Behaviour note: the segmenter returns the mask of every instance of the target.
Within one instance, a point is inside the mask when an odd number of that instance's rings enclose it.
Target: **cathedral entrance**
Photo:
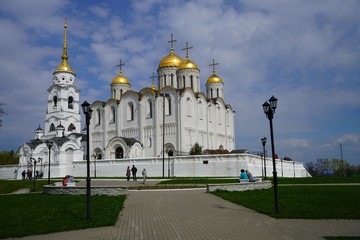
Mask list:
[[[117,147],[115,151],[115,157],[116,159],[120,159],[124,157],[123,156],[124,152],[122,147]]]

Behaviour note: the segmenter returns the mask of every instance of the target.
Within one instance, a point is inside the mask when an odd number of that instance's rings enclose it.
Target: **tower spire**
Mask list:
[[[68,63],[67,46],[67,31],[66,33],[67,27],[67,18],[65,18],[64,21],[64,37],[63,48],[62,61],[61,65],[56,69],[54,73],[61,72],[69,72],[75,75],[75,73],[71,67],[70,67]]]
[[[66,33],[67,25],[66,21],[67,19],[65,16],[64,23],[64,41],[62,60],[64,64],[65,61],[66,63],[68,59],[67,52],[67,44]]]

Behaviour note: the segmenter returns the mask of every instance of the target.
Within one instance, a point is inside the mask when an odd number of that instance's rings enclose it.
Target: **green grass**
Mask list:
[[[273,188],[264,190],[249,191],[241,192],[228,192],[224,191],[214,192],[214,194],[226,200],[246,207],[267,215],[278,218],[305,219],[360,219],[360,211],[358,201],[360,198],[360,186],[294,186],[288,187],[282,186],[278,188],[279,190],[279,203],[280,213],[275,215],[274,204],[274,192]]]
[[[79,229],[94,227],[111,226],[115,224],[119,213],[123,207],[125,196],[91,196],[91,223],[87,222],[86,199],[85,195],[74,196],[70,195],[51,195],[37,193],[39,194],[7,195],[0,196],[0,238],[18,237]]]
[[[34,184],[33,180],[0,180],[0,194],[12,193],[13,192],[19,189],[23,188],[27,188],[33,191],[33,184]],[[42,179],[40,180],[35,180],[35,192],[42,191],[42,189],[43,185],[47,185],[48,180]],[[52,179],[51,182],[51,183],[57,181]]]
[[[310,184],[333,183],[360,183],[360,177],[340,178],[342,177],[326,177],[304,178],[278,178],[278,184]],[[202,185],[211,184],[234,183],[238,183],[240,179],[232,177],[217,178],[203,177],[178,177],[174,178],[160,182],[159,184],[200,184],[204,184]],[[272,178],[268,178],[268,180],[272,180]]]

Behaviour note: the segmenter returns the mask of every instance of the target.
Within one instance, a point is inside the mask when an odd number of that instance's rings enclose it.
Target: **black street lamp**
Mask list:
[[[42,160],[43,160],[40,156],[38,159],[38,163],[40,163],[40,173],[39,178],[41,178],[41,180],[43,175],[42,170]]]
[[[273,95],[271,98],[262,105],[263,106],[263,110],[269,120],[270,124],[271,143],[272,151],[273,171],[274,192],[275,202],[275,211],[278,215],[279,211],[278,190],[277,174],[276,169],[275,155],[274,142],[273,129],[273,125],[272,121],[277,105],[277,99]]]
[[[51,153],[51,149],[53,146],[53,142],[51,141],[47,141],[46,144],[48,147],[49,151],[49,155],[48,170],[48,184],[50,184],[50,167]]]
[[[263,146],[263,155],[264,169],[263,169],[265,178],[265,180],[267,176],[266,173],[266,166],[265,151],[265,147],[267,139],[268,138],[264,137],[261,139],[261,142]]]
[[[162,161],[163,165],[162,172],[162,176],[164,179],[165,173],[165,98],[170,96],[168,95],[170,94],[164,93],[159,95],[163,97],[163,131],[162,135],[163,133],[162,144]]]
[[[90,221],[90,198],[91,194],[90,175],[90,153],[89,134],[89,128],[92,111],[91,107],[90,109],[90,104],[86,101],[84,101],[82,105],[81,104],[83,112],[86,117],[86,121],[87,137],[87,176],[86,180],[87,194],[87,219],[89,223]]]
[[[170,157],[174,156],[173,155],[173,151],[171,148],[168,152],[168,178],[170,178]]]
[[[35,186],[36,172],[36,163],[37,163],[36,159],[31,157],[30,159],[32,162],[34,166],[33,175],[33,193],[35,190]]]
[[[96,178],[96,161],[97,157],[94,153],[92,156],[94,159],[94,178]]]

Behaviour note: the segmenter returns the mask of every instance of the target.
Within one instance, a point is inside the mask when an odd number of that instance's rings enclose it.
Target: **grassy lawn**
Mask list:
[[[16,237],[57,232],[62,231],[80,229],[93,227],[110,226],[114,225],[123,206],[126,196],[91,196],[91,223],[87,222],[86,201],[86,195],[77,196],[67,195],[52,195],[37,193],[33,194],[13,195],[0,195],[0,238]]]
[[[293,186],[289,187],[281,186],[278,188],[279,192],[279,199],[280,213],[277,215],[274,210],[274,192],[273,188],[265,190],[261,190],[241,192],[228,192],[224,191],[214,192],[214,194],[226,200],[246,207],[267,215],[278,218],[307,219],[360,219],[360,210],[358,201],[360,198],[360,186]]]

